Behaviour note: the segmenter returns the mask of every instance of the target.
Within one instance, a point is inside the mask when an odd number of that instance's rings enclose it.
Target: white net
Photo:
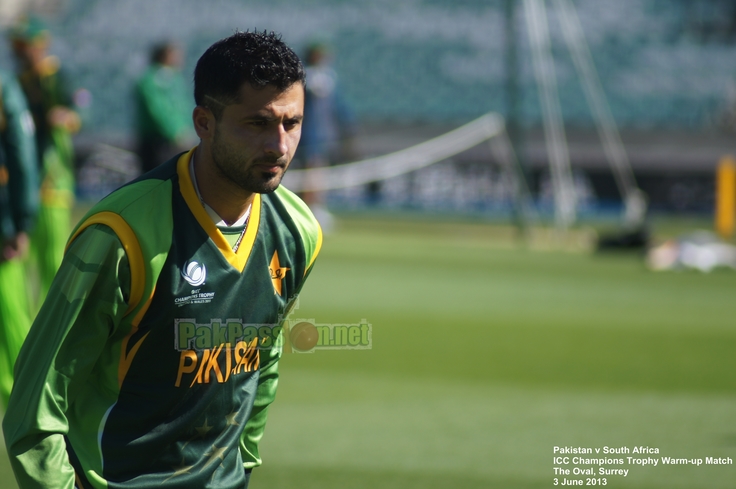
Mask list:
[[[503,117],[496,114],[489,113],[454,130],[414,146],[393,153],[356,162],[329,167],[306,169],[293,169],[288,171],[283,182],[286,187],[293,191],[321,191],[346,188],[381,181],[420,169],[442,161],[498,136],[505,136]]]
[[[360,209],[367,206],[391,209],[406,209],[438,212],[507,214],[515,206],[523,205],[522,212],[531,215],[534,211],[512,147],[505,131],[505,120],[497,114],[489,113],[442,135],[396,152],[351,163],[313,169],[289,169],[284,178],[284,186],[295,192],[326,191],[326,204],[345,209]],[[79,195],[81,200],[95,201],[136,176],[139,164],[137,156],[129,151],[102,144],[95,144],[79,172]],[[489,144],[489,153],[482,152],[469,160],[460,154],[484,142]],[[376,186],[367,185],[376,182]]]

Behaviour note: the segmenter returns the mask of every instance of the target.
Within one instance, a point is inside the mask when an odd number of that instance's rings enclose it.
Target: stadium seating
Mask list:
[[[315,38],[331,40],[336,49],[336,68],[340,74],[346,98],[362,120],[464,122],[489,111],[504,112],[504,23],[503,2],[470,1],[456,2],[429,1],[349,3],[333,0],[280,2],[220,0],[217,9],[203,9],[197,0],[102,2],[98,0],[74,0],[50,20],[56,39],[54,47],[76,82],[92,91],[95,103],[87,129],[105,133],[130,131],[132,117],[130,98],[132,81],[145,66],[148,46],[163,38],[176,38],[185,44],[189,71],[201,51],[214,40],[238,29],[267,28],[282,32],[286,40],[299,49]],[[732,62],[736,49],[731,41],[704,41],[692,35],[690,16],[719,18],[716,6],[727,2],[691,2],[652,0],[623,0],[616,2],[575,2],[616,120],[623,126],[697,128],[711,123],[726,102],[733,75]],[[571,124],[588,125],[591,121],[572,62],[565,48],[552,3],[548,9],[564,118]],[[518,12],[524,118],[527,125],[539,124],[540,113],[524,29],[523,12]],[[7,64],[8,54],[0,52],[0,63]],[[697,11],[692,4],[705,4]]]

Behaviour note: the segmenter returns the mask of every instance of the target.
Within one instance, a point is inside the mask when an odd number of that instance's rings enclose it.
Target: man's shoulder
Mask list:
[[[0,108],[6,110],[6,105],[10,102],[17,100],[25,107],[25,99],[23,93],[16,77],[4,70],[0,70],[0,100],[5,100],[5,103],[0,103]],[[14,106],[15,104],[10,104]]]
[[[151,171],[140,176],[134,180],[112,192],[94,206],[100,210],[109,210],[114,212],[123,213],[130,207],[138,208],[142,206],[148,209],[148,214],[156,214],[161,210],[156,203],[169,203],[173,179],[176,174],[176,160],[173,159]]]
[[[139,85],[142,84],[151,83],[154,78],[158,72],[158,67],[154,65],[150,65],[138,76],[137,82]]]
[[[171,204],[172,181],[176,172],[175,159],[139,177],[109,194],[93,206],[81,221],[80,225],[88,223],[90,219],[100,220],[102,216],[107,216],[113,219],[121,219],[141,238],[145,238],[170,224],[172,211]],[[102,224],[107,222],[104,218]]]
[[[320,230],[317,220],[312,212],[305,202],[297,195],[281,185],[271,194],[269,194],[268,198],[279,203],[283,213],[291,220],[305,233],[316,238]]]
[[[320,251],[322,242],[322,232],[319,223],[305,202],[295,194],[283,186],[279,186],[274,192],[265,196],[265,198],[272,202],[275,209],[282,214],[281,218],[290,223],[290,229],[297,234],[295,238],[301,241],[307,257],[306,268],[309,269]]]

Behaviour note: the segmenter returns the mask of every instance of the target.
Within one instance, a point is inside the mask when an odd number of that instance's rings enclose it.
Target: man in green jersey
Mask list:
[[[12,75],[0,71],[0,398],[3,406],[7,404],[13,381],[13,365],[31,324],[28,291],[26,283],[23,259],[27,252],[29,243],[28,236],[35,219],[38,208],[37,183],[38,166],[34,136],[34,125],[21,89]]]
[[[153,48],[150,65],[136,83],[135,90],[137,112],[136,117],[137,149],[143,172],[149,171],[191,145],[192,134],[191,119],[192,106],[188,85],[181,72],[182,50],[172,42],[165,42]]]
[[[199,147],[176,157],[109,195],[93,208],[73,233],[58,275],[18,357],[14,388],[3,424],[7,449],[20,487],[142,488],[247,488],[251,469],[261,464],[258,447],[265,425],[267,408],[275,396],[283,338],[279,326],[309,274],[322,242],[319,226],[304,202],[279,185],[299,141],[303,114],[305,74],[299,59],[275,34],[237,33],[212,45],[199,60],[195,72],[194,128],[200,139]]]

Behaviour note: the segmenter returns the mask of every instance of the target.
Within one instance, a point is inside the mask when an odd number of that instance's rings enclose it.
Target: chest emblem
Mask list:
[[[282,282],[287,272],[291,269],[280,265],[278,254],[276,250],[275,250],[273,255],[269,266],[269,270],[272,281],[274,288],[276,294],[282,295]]]
[[[192,261],[186,265],[185,269],[181,271],[182,277],[191,285],[196,287],[201,285],[205,283],[206,277],[206,267],[202,264],[200,265],[197,261]]]

